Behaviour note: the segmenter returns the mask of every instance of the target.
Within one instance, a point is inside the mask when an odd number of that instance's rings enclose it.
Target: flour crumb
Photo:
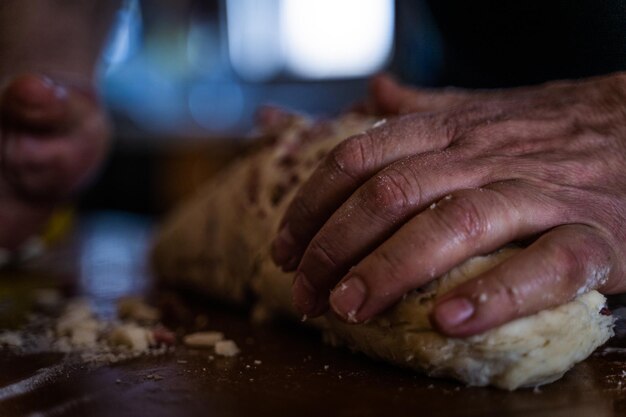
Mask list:
[[[220,332],[212,331],[207,331],[205,332],[200,332],[192,333],[187,335],[183,338],[183,342],[186,346],[194,348],[207,348],[215,346],[216,344],[224,339],[224,334]]]
[[[145,328],[139,326],[133,323],[124,324],[115,326],[109,334],[107,339],[112,346],[125,346],[136,352],[142,352],[147,351],[150,346],[155,344],[154,340],[152,336],[152,332]]]
[[[139,322],[151,323],[156,322],[160,319],[160,314],[159,310],[146,304],[140,297],[127,296],[129,297],[123,297],[117,300],[117,314],[120,319],[127,320],[131,320]]]
[[[222,356],[231,357],[235,356],[240,353],[240,349],[239,349],[234,341],[230,340],[219,340],[215,345],[215,353]]]
[[[372,128],[376,128],[381,126],[387,123],[387,119],[385,118],[379,120],[372,125]]]
[[[350,310],[352,311],[348,312],[348,322],[353,323],[357,323],[356,316],[356,310]]]

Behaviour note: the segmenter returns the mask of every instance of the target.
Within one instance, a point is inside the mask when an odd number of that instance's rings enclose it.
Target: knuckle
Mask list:
[[[298,193],[291,203],[289,213],[289,217],[294,219],[297,224],[303,221],[309,220],[314,218],[314,211],[312,207],[305,194]]]
[[[390,297],[397,292],[398,289],[404,289],[406,282],[410,276],[403,268],[403,263],[393,251],[380,249],[372,254],[372,263],[376,265],[376,270],[382,273],[378,276],[384,276],[384,280],[377,280],[369,284],[378,291],[372,291],[373,295],[382,298]],[[361,275],[367,277],[370,271],[361,271]]]
[[[507,306],[509,310],[509,314],[504,316],[512,317],[513,315],[521,313],[524,303],[519,290],[517,288],[513,283],[498,275],[495,275],[491,281],[491,283],[494,293],[505,301],[500,305]],[[478,302],[480,303],[482,299],[482,292],[478,296]]]
[[[546,264],[546,269],[548,269],[548,276],[558,276],[563,275],[570,276],[574,275],[582,270],[581,260],[581,256],[573,250],[567,245],[555,243],[550,243],[547,248]]]
[[[349,177],[355,179],[360,178],[368,169],[372,162],[372,154],[371,152],[372,142],[371,138],[367,132],[359,135],[353,136],[347,139],[335,147],[331,152],[327,160],[330,169],[335,172]]]
[[[412,180],[401,171],[397,169],[388,169],[383,172],[372,179],[364,189],[363,194],[364,203],[362,207],[374,216],[389,221],[394,222],[411,213],[413,208],[417,206],[421,200],[421,190],[417,182]]]
[[[450,234],[461,237],[465,240],[473,241],[479,239],[487,233],[489,229],[489,223],[486,219],[482,211],[473,199],[467,196],[462,195],[458,195],[448,199],[444,200],[445,204],[441,205],[434,212],[438,219],[441,226],[448,230]]]
[[[307,256],[308,260],[317,264],[317,268],[329,270],[335,270],[341,266],[341,263],[336,248],[329,244],[325,238],[316,238],[311,243],[307,251]]]

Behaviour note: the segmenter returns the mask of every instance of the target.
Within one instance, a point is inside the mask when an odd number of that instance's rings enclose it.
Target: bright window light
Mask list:
[[[282,69],[283,61],[280,42],[279,13],[279,0],[227,0],[227,22],[229,51],[231,63],[239,75],[250,81],[262,81],[272,78]]]
[[[299,77],[314,79],[354,77],[367,76],[380,69],[388,58],[392,47],[394,24],[394,0],[227,0],[227,19],[229,52],[232,65],[239,75],[250,81],[266,81],[285,71]]]
[[[281,38],[286,66],[292,73],[308,78],[352,77],[369,75],[379,69],[387,60],[392,46],[394,5],[392,0],[282,0],[280,13],[281,31]]]

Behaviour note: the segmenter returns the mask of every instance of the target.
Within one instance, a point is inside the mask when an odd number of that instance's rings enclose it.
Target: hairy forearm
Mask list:
[[[26,71],[43,73],[58,78],[90,80],[94,75],[102,47],[106,39],[115,12],[119,6],[120,0],[1,0],[0,5],[0,80]]]

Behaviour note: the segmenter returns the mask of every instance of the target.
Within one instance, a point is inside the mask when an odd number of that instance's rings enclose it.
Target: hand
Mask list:
[[[80,85],[58,84],[43,76],[27,74],[13,78],[0,91],[0,248],[13,251],[29,237],[39,232],[56,204],[69,196],[85,184],[100,164],[107,150],[109,131],[106,117],[90,83]]]
[[[314,317],[327,311],[329,304],[338,316],[349,322],[363,322],[394,304],[407,292],[431,281],[472,256],[488,253],[510,242],[532,238],[532,243],[517,255],[488,272],[457,287],[437,300],[430,320],[439,331],[450,336],[468,336],[567,301],[590,288],[613,294],[626,288],[626,73],[578,82],[558,82],[531,88],[474,92],[461,90],[423,91],[403,88],[385,78],[374,81],[375,110],[408,113],[337,145],[306,182],[288,208],[272,248],[273,259],[286,270],[298,269],[293,287],[294,305],[303,313]]]

